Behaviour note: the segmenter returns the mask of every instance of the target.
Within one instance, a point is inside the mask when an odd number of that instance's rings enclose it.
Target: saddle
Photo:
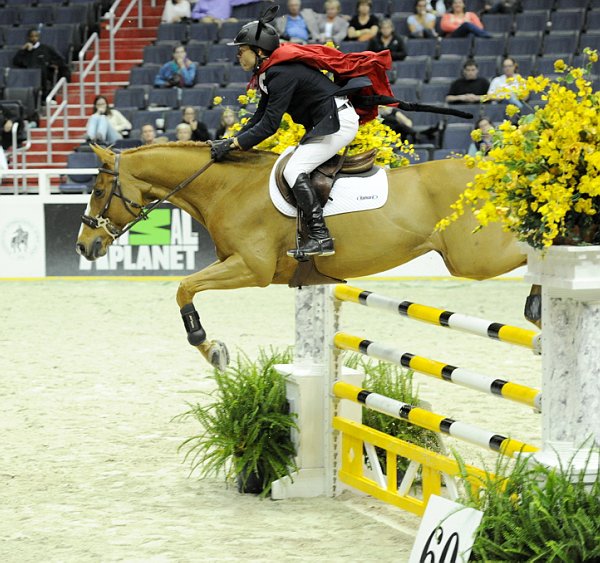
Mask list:
[[[372,169],[374,165],[377,149],[372,149],[366,152],[351,156],[341,155],[335,155],[312,172],[310,176],[312,186],[322,207],[326,204],[335,181],[339,176],[357,175],[368,171]],[[275,180],[280,193],[286,202],[295,207],[296,203],[295,198],[283,174],[284,169],[293,153],[291,152],[278,162],[275,172]]]

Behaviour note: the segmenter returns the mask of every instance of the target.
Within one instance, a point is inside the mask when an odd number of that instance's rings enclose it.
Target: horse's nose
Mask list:
[[[76,245],[76,252],[81,256],[85,256],[86,254],[86,249],[84,244],[78,242]]]

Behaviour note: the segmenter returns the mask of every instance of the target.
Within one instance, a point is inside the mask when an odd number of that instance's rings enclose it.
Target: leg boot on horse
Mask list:
[[[308,235],[307,240],[296,249],[288,250],[287,255],[297,259],[307,256],[327,256],[335,254],[333,240],[325,224],[322,207],[311,184],[309,175],[305,173],[301,173],[292,188],[298,207],[306,224],[308,231]]]

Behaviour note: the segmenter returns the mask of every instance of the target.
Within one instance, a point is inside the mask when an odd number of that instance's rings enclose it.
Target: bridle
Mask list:
[[[113,176],[113,179],[109,195],[101,211],[94,217],[87,215],[82,215],[82,222],[89,227],[94,229],[103,228],[106,232],[114,241],[128,231],[139,222],[147,219],[150,212],[163,203],[176,193],[188,185],[210,167],[214,162],[214,160],[210,160],[199,170],[184,180],[169,192],[166,196],[147,205],[141,205],[128,198],[123,194],[119,176],[120,154],[117,154],[115,158],[114,170],[103,167],[98,168],[99,173],[103,173]],[[117,226],[105,215],[109,208],[114,196],[122,201],[125,208],[134,218],[134,219],[121,228]]]

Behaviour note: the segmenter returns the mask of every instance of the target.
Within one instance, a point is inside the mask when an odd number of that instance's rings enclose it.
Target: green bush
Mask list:
[[[475,492],[464,480],[466,492],[463,502],[485,512],[474,545],[471,559],[481,561],[536,561],[546,563],[562,562],[567,563],[600,561],[600,477],[596,476],[593,484],[586,484],[581,473],[562,467],[556,470],[528,462],[528,456],[523,456],[514,461],[499,458],[496,470],[496,478],[489,477],[484,489]]]
[[[207,395],[209,399],[206,404],[189,404],[189,410],[179,415],[179,419],[193,418],[199,422],[202,432],[185,440],[179,447],[178,451],[185,450],[185,461],[190,460],[191,473],[198,470],[201,476],[224,473],[226,481],[241,477],[243,487],[253,473],[262,483],[262,495],[266,496],[270,491],[272,482],[296,470],[294,446],[291,439],[291,430],[296,427],[296,415],[290,413],[285,391],[286,377],[278,373],[273,365],[291,363],[292,357],[291,349],[280,353],[271,349],[268,354],[262,349],[257,361],[251,361],[247,356],[238,356],[237,361],[223,371],[215,370],[213,377],[217,388]]]
[[[344,362],[346,366],[365,372],[363,387],[368,390],[402,402],[414,405],[419,405],[419,398],[413,382],[413,370],[405,370],[398,366],[387,362],[375,361],[358,354],[352,354],[347,357]],[[433,451],[439,452],[440,448],[435,433],[410,423],[370,409],[363,408],[362,416],[363,424],[389,435]],[[404,472],[410,461],[404,458],[398,458],[398,472]],[[377,448],[379,458],[383,468],[385,468],[385,452]]]

